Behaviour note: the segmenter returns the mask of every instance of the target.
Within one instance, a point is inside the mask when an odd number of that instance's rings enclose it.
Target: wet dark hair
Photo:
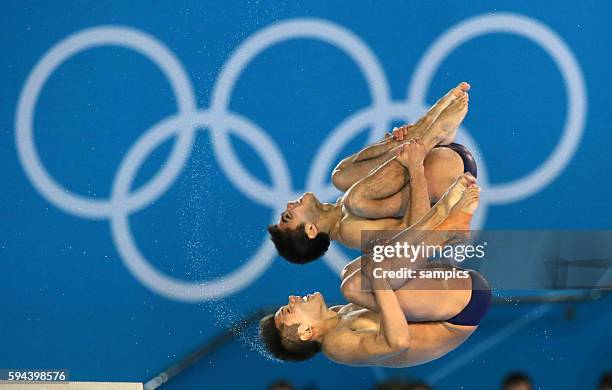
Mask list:
[[[290,382],[283,380],[279,380],[267,386],[267,390],[294,390],[295,388]]]
[[[599,385],[598,389],[601,390],[608,390],[612,389],[612,372],[606,372],[601,376]]]
[[[505,376],[505,377],[503,381],[503,387],[504,389],[510,386],[521,384],[528,384],[531,388],[531,381],[529,377],[525,374],[521,372],[512,372]]]
[[[406,380],[401,378],[395,378],[378,383],[374,388],[374,390],[431,390],[431,388],[428,384],[419,381],[415,382]]]
[[[293,341],[283,337],[275,324],[274,315],[267,315],[260,320],[259,325],[259,335],[261,340],[268,351],[272,355],[276,358],[285,361],[303,361],[311,358],[316,354],[321,351],[321,344],[316,341]],[[295,331],[297,334],[297,325],[292,325],[291,328],[295,327]]]
[[[268,231],[276,247],[278,252],[282,257],[291,262],[297,264],[305,264],[317,259],[323,255],[327,250],[330,244],[330,238],[328,234],[319,232],[315,238],[310,239],[304,230],[304,223],[293,229],[279,229],[277,225],[269,225]]]

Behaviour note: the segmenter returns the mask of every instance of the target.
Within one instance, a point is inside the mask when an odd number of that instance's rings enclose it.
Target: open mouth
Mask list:
[[[305,301],[305,302],[309,300],[317,294],[318,293],[315,293],[311,294],[307,294],[306,296],[302,297],[303,301]]]

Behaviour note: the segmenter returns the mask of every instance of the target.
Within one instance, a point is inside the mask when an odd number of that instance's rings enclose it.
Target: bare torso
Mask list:
[[[397,354],[382,359],[378,356],[364,356],[363,351],[357,351],[348,354],[344,351],[340,354],[336,353],[333,346],[341,342],[343,337],[349,336],[346,332],[379,332],[380,318],[378,313],[372,311],[353,304],[348,304],[337,307],[341,320],[337,327],[328,334],[323,343],[323,351],[329,359],[345,365],[360,366],[407,367],[418,365],[434,360],[453,350],[461,344],[476,330],[477,326],[464,326],[451,324],[443,321],[414,323],[408,323],[411,342],[410,348]]]
[[[348,213],[343,207],[343,215],[338,234],[334,239],[337,241],[350,248],[360,249],[361,243],[361,235],[362,231],[371,230],[402,230],[406,228],[402,222],[401,218],[387,218],[374,220],[362,218]]]

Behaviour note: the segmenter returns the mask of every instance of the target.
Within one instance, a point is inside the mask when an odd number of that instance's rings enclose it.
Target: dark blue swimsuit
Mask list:
[[[446,147],[456,152],[461,158],[463,162],[464,166],[464,173],[467,172],[471,173],[475,177],[477,177],[477,166],[474,158],[470,151],[464,146],[460,144],[454,143],[446,145],[439,145],[435,148],[442,147]]]
[[[492,293],[490,287],[482,275],[473,270],[468,270],[472,281],[472,291],[470,300],[463,310],[455,316],[446,321],[446,322],[457,325],[461,325],[474,326],[478,325],[487,312],[490,307],[492,299]]]
[[[492,301],[492,293],[490,287],[482,275],[473,270],[468,270],[472,281],[472,291],[470,300],[464,309],[460,313],[445,322],[458,325],[474,326],[478,325],[489,309]],[[477,178],[477,167],[476,162],[472,154],[465,146],[456,143],[452,143],[447,145],[439,145],[435,147],[446,147],[454,151],[459,155],[463,162],[464,168],[464,173],[468,172]]]

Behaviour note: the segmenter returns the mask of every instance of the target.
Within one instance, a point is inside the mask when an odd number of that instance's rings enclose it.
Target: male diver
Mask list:
[[[320,292],[302,297],[290,296],[288,304],[279,308],[275,314],[264,317],[260,322],[260,336],[268,351],[278,359],[295,361],[306,360],[321,351],[331,360],[345,365],[360,366],[408,367],[434,360],[450,352],[466,340],[477,328],[491,304],[491,290],[484,278],[473,270],[464,271],[464,277],[445,279],[423,278],[387,278],[375,273],[376,268],[393,270],[406,265],[404,259],[388,258],[380,263],[374,262],[371,253],[360,257],[363,268],[352,273],[366,279],[354,294],[347,297],[352,303],[328,308]],[[468,175],[462,175],[433,208],[414,225],[398,234],[389,242],[422,242],[429,245],[442,245],[455,239],[453,232],[469,231],[469,223],[479,201],[479,189]],[[408,264],[411,268],[424,270],[450,267],[429,262],[424,257]]]
[[[396,128],[390,136],[341,161],[332,173],[332,181],[337,188],[346,192],[336,204],[322,203],[311,193],[306,193],[296,201],[289,202],[278,223],[268,228],[272,240],[281,256],[294,263],[304,264],[320,257],[327,249],[331,240],[336,240],[351,248],[360,248],[361,230],[402,230],[413,224],[426,210],[407,206],[411,204],[424,204],[413,200],[428,196],[427,207],[436,202],[454,180],[465,171],[476,177],[476,165],[469,151],[461,145],[452,143],[457,129],[467,112],[469,84],[463,82],[443,96],[416,124]],[[415,153],[415,149],[423,150],[422,168],[407,169],[407,162],[402,162],[401,155],[408,156]],[[411,213],[407,214],[402,212],[409,209]]]

